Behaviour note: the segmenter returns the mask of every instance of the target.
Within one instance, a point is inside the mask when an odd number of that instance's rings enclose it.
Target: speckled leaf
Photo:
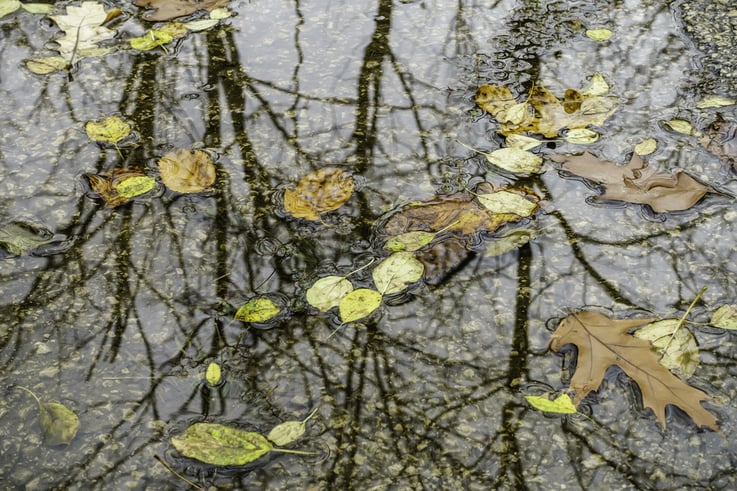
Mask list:
[[[681,325],[680,319],[664,319],[650,324],[635,331],[633,335],[638,338],[650,341],[654,349],[661,355],[660,363],[684,380],[689,379],[696,370],[699,364],[699,352],[696,340],[692,332],[685,326]]]
[[[40,404],[39,408],[40,412],[39,420],[44,436],[44,443],[51,446],[60,445],[68,445],[76,435],[80,425],[79,419],[75,413],[62,404],[54,402]]]
[[[279,306],[270,299],[263,297],[258,297],[248,301],[240,307],[234,316],[235,320],[239,320],[245,322],[265,322],[278,315],[281,310]]]
[[[521,217],[530,217],[538,208],[538,204],[525,198],[520,194],[504,190],[500,190],[492,193],[478,195],[477,197],[480,203],[493,213],[506,214],[512,214]]]
[[[153,177],[147,176],[135,176],[124,179],[116,184],[113,189],[121,196],[125,198],[131,198],[151,191],[156,185],[156,181]]]
[[[306,424],[317,412],[318,408],[315,408],[303,421],[287,421],[273,427],[267,436],[268,439],[276,445],[281,446],[287,445],[292,443],[300,438],[304,435],[306,428]]]
[[[352,284],[346,277],[330,275],[319,279],[306,291],[306,299],[309,304],[323,312],[327,311],[334,307],[338,306],[343,298],[354,289]]]
[[[364,288],[359,288],[346,295],[340,302],[339,306],[340,318],[345,323],[354,321],[366,317],[376,310],[380,306],[382,298],[382,294],[375,290]]]
[[[654,138],[650,137],[637,144],[634,148],[635,153],[641,156],[649,155],[654,152],[657,148],[657,142]]]
[[[711,316],[710,324],[721,329],[732,330],[737,330],[737,306],[733,305],[722,305]]]
[[[111,116],[99,120],[89,121],[85,124],[85,129],[88,136],[93,141],[115,145],[130,135],[131,131],[130,125],[117,116]]]
[[[400,292],[407,288],[411,284],[416,282],[421,278],[424,271],[424,265],[410,252],[395,252],[377,265],[372,272],[372,277],[377,288],[381,293],[387,295]]]
[[[526,395],[525,398],[532,407],[540,411],[563,414],[574,414],[578,412],[570,397],[568,394],[560,394],[555,400],[551,400],[543,396]]]
[[[209,154],[201,150],[178,149],[179,150],[165,154],[157,163],[162,181],[167,188],[180,193],[196,193],[209,190],[215,181],[216,175],[215,166]]]
[[[182,455],[205,463],[222,466],[237,465],[244,465],[256,460],[273,449],[272,443],[266,438],[258,433],[244,431],[239,429],[211,423],[195,423],[186,429],[182,435],[171,437],[171,443]]]

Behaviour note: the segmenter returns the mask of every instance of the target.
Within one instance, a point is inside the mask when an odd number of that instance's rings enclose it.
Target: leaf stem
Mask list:
[[[707,286],[703,286],[699,292],[693,300],[686,311],[683,315],[679,320],[675,327],[670,335],[670,339],[661,352],[661,356],[666,353],[670,345],[674,339],[677,332],[685,322],[687,317],[697,302],[705,292],[707,290]]]
[[[31,395],[37,402],[40,408],[41,404],[42,405],[41,401],[35,393],[29,389],[23,386],[19,385],[15,385],[14,387],[25,391]]]
[[[163,460],[160,456],[154,454],[154,458],[166,468],[170,472],[175,476],[181,480],[185,482],[196,489],[202,491],[206,491],[201,487],[195,483],[187,479],[183,476],[178,473],[173,469],[165,462]]]
[[[320,452],[301,451],[297,450],[288,449],[280,448],[272,448],[270,451],[276,452],[293,454],[302,455],[320,455]]]

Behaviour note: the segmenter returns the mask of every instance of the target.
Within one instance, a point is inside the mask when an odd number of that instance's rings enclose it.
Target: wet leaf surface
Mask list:
[[[99,120],[89,121],[85,124],[85,130],[89,138],[94,141],[107,144],[116,145],[130,135],[132,130],[130,125],[118,116],[111,116]]]
[[[79,418],[74,412],[62,404],[55,402],[42,402],[35,393],[25,387],[19,386],[15,386],[16,388],[24,391],[31,395],[37,402],[39,411],[39,422],[44,438],[44,444],[51,446],[63,445],[67,445],[73,440],[77,433],[80,426]]]
[[[345,323],[352,322],[367,317],[377,309],[381,304],[382,294],[375,290],[364,288],[360,288],[352,291],[342,298],[339,304],[340,319]]]
[[[376,266],[372,272],[372,277],[377,288],[383,295],[389,295],[403,291],[410,285],[416,282],[422,277],[424,270],[423,264],[415,258],[414,254],[410,252],[396,252],[383,260]]]
[[[641,391],[644,405],[652,409],[664,429],[666,426],[665,409],[668,404],[677,406],[688,414],[698,426],[704,426],[718,431],[717,418],[701,406],[700,402],[707,399],[707,393],[686,384],[658,362],[660,356],[653,352],[650,342],[627,334],[632,329],[648,323],[653,319],[634,319],[616,320],[592,311],[582,311],[572,314],[561,321],[550,340],[550,348],[555,352],[567,344],[575,344],[578,350],[576,370],[570,382],[570,389],[576,393],[573,401],[576,406],[591,392],[598,389],[609,366],[616,365],[637,383]]]
[[[660,363],[682,379],[687,380],[693,375],[699,365],[699,352],[696,340],[692,332],[686,327],[681,325],[680,319],[664,319],[647,325],[637,330],[633,333],[635,337],[649,341],[657,352],[661,355]]]
[[[8,256],[18,256],[30,254],[37,255],[45,255],[44,252],[50,246],[50,252],[62,252],[72,245],[65,236],[58,236],[44,227],[25,222],[15,221],[6,224],[0,227],[0,248],[7,252]],[[0,257],[6,256],[0,253]],[[54,245],[59,246],[54,249]]]
[[[315,221],[320,220],[320,215],[340,208],[352,195],[354,188],[354,180],[349,174],[338,168],[329,167],[320,169],[302,178],[294,189],[284,189],[284,206],[287,212],[296,218],[302,218]]]
[[[722,115],[717,115],[716,119],[707,127],[700,139],[701,145],[709,152],[716,156],[726,165],[732,168],[736,168],[737,164],[737,122],[726,119]]]
[[[256,298],[249,300],[238,309],[234,317],[237,320],[244,322],[252,322],[259,323],[268,321],[280,313],[281,309],[275,302],[268,298],[262,297],[256,297]]]
[[[206,463],[220,466],[243,465],[256,460],[273,449],[273,444],[265,437],[258,433],[250,432],[227,426],[211,423],[195,423],[187,428],[183,434],[171,438],[172,445],[184,456]]]
[[[65,34],[63,37],[55,40],[58,46],[58,52],[68,61],[76,60],[88,56],[100,56],[111,51],[111,48],[101,48],[98,43],[114,38],[116,32],[102,25],[107,19],[108,15],[103,4],[93,1],[84,1],[78,6],[72,5],[66,6],[66,14],[49,16]]]
[[[354,289],[353,285],[346,277],[330,275],[319,279],[306,291],[306,299],[308,303],[322,312],[326,312],[332,308],[338,306],[343,298]]]
[[[296,441],[303,436],[306,430],[306,424],[317,412],[318,408],[315,408],[303,421],[287,421],[274,426],[267,436],[268,439],[276,445],[281,446],[288,445]]]
[[[135,0],[135,6],[154,9],[143,14],[144,19],[152,21],[160,21],[169,20],[191,14],[199,10],[213,10],[219,7],[223,7],[227,5],[229,0]]]
[[[162,181],[167,188],[180,193],[197,193],[209,190],[215,181],[216,173],[215,166],[209,154],[201,150],[181,149],[168,153],[159,159],[157,163]]]
[[[526,395],[525,398],[532,407],[540,411],[562,414],[574,414],[578,412],[569,395],[567,394],[560,394],[556,399],[552,400],[544,396],[540,396]]]
[[[96,196],[102,198],[107,208],[114,208],[129,202],[133,198],[147,192],[155,187],[155,180],[146,175],[143,169],[134,167],[132,168],[117,168],[109,172],[98,174],[84,174],[90,185],[91,189]],[[122,193],[117,190],[121,186]]]
[[[710,323],[715,327],[728,330],[737,330],[737,306],[733,305],[722,305],[711,315]]]

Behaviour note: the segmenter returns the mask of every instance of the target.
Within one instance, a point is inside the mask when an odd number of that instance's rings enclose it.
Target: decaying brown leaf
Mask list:
[[[528,132],[541,134],[547,137],[557,137],[562,129],[575,129],[584,128],[590,125],[599,126],[617,109],[618,98],[588,91],[581,93],[573,89],[566,90],[562,101],[542,86],[534,86],[529,93],[523,111],[519,110],[519,105],[508,88],[492,85],[484,85],[477,90],[476,97],[477,105],[492,115],[500,124],[499,133],[505,136]]]
[[[591,392],[598,389],[609,366],[616,365],[637,383],[641,390],[644,406],[652,409],[662,426],[666,428],[665,407],[670,404],[677,406],[688,414],[698,426],[704,426],[719,432],[716,417],[701,406],[700,402],[708,398],[707,394],[685,383],[658,362],[659,355],[653,351],[650,342],[627,334],[630,329],[649,323],[654,319],[636,319],[614,320],[602,314],[590,311],[581,311],[568,316],[561,321],[551,339],[550,347],[554,352],[567,344],[575,344],[578,350],[576,370],[570,382],[570,389],[575,391],[574,404],[578,404]]]
[[[124,204],[131,200],[136,194],[129,193],[125,183],[129,180],[143,178],[147,177],[142,168],[135,167],[129,168],[116,168],[109,172],[98,174],[84,174],[90,185],[92,191],[104,200],[106,208],[114,208]]]
[[[706,128],[700,140],[702,146],[709,152],[717,157],[730,167],[737,168],[737,122],[724,119],[721,114],[717,114],[717,119]]]
[[[204,10],[211,11],[216,8],[226,6],[229,0],[136,0],[135,5],[141,7],[146,7],[156,9],[143,15],[143,19],[151,21],[160,21],[169,20],[196,12],[198,10]]]
[[[586,152],[580,155],[554,155],[551,159],[562,164],[561,169],[603,185],[605,192],[598,197],[603,200],[613,200],[648,205],[657,213],[686,210],[703,198],[706,193],[714,190],[681,171],[674,173],[658,172],[634,152],[628,164],[623,165],[601,160]]]
[[[316,221],[320,219],[320,214],[336,210],[340,207],[349,199],[353,192],[355,184],[351,175],[338,168],[329,167],[318,170],[300,179],[294,190],[286,189],[284,193],[284,207],[293,217]]]
[[[182,193],[195,193],[209,190],[215,181],[216,173],[215,167],[209,154],[201,150],[181,149],[168,153],[159,159],[158,166],[162,182],[171,190]]]

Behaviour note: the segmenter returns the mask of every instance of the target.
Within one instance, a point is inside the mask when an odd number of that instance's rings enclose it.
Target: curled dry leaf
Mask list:
[[[320,214],[336,210],[344,204],[352,195],[355,185],[352,176],[338,168],[329,167],[318,170],[300,179],[294,190],[286,189],[284,193],[284,206],[286,211],[296,218],[302,218],[315,221],[320,220]]]
[[[196,193],[209,190],[215,181],[216,173],[214,164],[209,154],[201,150],[181,149],[168,153],[159,159],[158,166],[162,181],[169,189],[181,193]]]
[[[606,191],[598,197],[603,200],[613,200],[648,205],[657,213],[686,210],[702,199],[706,193],[713,190],[696,180],[684,172],[669,173],[659,172],[650,166],[637,154],[633,153],[629,163],[623,165],[601,160],[586,152],[580,155],[554,155],[551,159],[562,164],[561,169],[603,185]]]
[[[83,174],[88,181],[93,192],[104,200],[106,208],[114,208],[126,203],[135,197],[145,193],[151,190],[155,187],[155,179],[146,175],[142,169],[135,167],[130,168],[118,168],[114,169],[110,172],[98,174]]]

